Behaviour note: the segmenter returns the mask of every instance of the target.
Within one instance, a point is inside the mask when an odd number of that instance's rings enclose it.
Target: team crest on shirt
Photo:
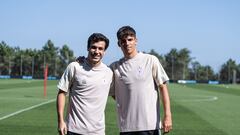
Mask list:
[[[143,69],[140,65],[137,69],[137,77],[142,77],[143,75]]]
[[[106,79],[103,79],[103,84],[106,84]]]
[[[83,78],[82,83],[82,84],[86,84],[87,83],[85,78],[84,80]]]
[[[80,81],[82,82],[80,83],[84,85],[88,83],[87,82],[86,76],[81,76]]]

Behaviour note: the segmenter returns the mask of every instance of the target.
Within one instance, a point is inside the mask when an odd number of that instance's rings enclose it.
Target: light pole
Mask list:
[[[22,76],[22,54],[20,57],[20,76]]]
[[[34,55],[32,58],[32,79],[34,75]]]
[[[184,61],[182,61],[183,66],[182,79],[185,80],[185,67],[186,65]]]
[[[172,80],[174,80],[174,74],[173,76],[174,68],[174,59],[172,55],[171,56],[171,60],[172,66],[171,70],[172,68],[171,73]]]
[[[9,77],[11,74],[11,56],[9,56],[9,65],[8,69],[9,73]]]
[[[228,83],[230,83],[230,66],[228,62]]]

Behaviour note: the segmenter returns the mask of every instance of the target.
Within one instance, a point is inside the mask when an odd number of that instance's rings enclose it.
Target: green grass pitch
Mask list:
[[[189,85],[169,84],[169,88],[171,99],[171,104],[173,119],[173,131],[167,135],[238,135],[240,132],[240,85],[221,85],[193,84]],[[43,97],[43,80],[32,80],[10,79],[0,79],[0,134],[9,135],[57,135],[57,128],[56,105],[55,100],[57,92],[57,81],[48,81],[47,93],[47,97]],[[106,109],[106,135],[119,135],[118,131],[116,119],[115,102],[110,98],[109,98]]]

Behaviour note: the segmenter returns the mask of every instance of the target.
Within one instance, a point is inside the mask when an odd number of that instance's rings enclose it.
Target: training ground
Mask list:
[[[169,84],[169,88],[171,100],[171,106],[173,118],[173,131],[167,135],[240,135],[240,85],[226,85],[220,84],[216,85],[202,84],[191,84],[185,85],[181,84]],[[44,97],[43,86],[43,80],[33,80],[11,79],[0,79],[0,135],[57,135],[57,121],[56,108],[57,80],[52,80],[47,82],[47,95]],[[106,110],[106,135],[118,135],[118,131],[116,119],[115,102],[109,97]]]

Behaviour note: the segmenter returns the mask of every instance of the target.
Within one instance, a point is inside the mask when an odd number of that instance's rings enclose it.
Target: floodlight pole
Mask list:
[[[57,57],[55,57],[55,62],[54,67],[55,65],[54,74],[56,77],[57,75]]]
[[[208,69],[208,65],[206,68],[206,72],[207,80],[209,80]]]
[[[20,76],[22,76],[22,54],[20,57]]]
[[[233,82],[231,83],[236,84],[236,70],[234,68],[233,73]]]
[[[228,83],[230,83],[230,66],[228,62]]]
[[[11,74],[11,56],[9,56],[9,65],[8,69],[9,73],[9,77]]]
[[[34,55],[32,58],[32,78],[34,75]]]
[[[46,63],[45,52],[44,53],[44,62],[43,69],[45,69]]]
[[[195,72],[194,75],[195,80],[197,80],[197,69],[195,69],[194,72]]]
[[[171,75],[173,81],[174,79],[173,73],[174,69],[174,60],[172,54],[171,56],[172,68]]]
[[[182,73],[183,71],[182,78],[184,81],[185,79],[185,66],[186,66],[184,61],[182,61],[183,66],[183,70]]]

